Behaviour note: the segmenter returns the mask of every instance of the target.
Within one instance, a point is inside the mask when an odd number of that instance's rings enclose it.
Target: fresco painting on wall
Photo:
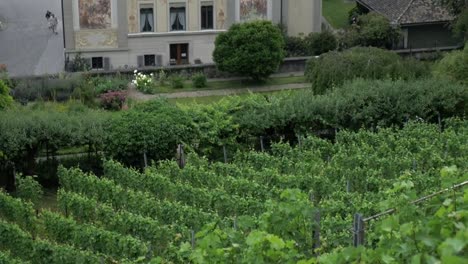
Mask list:
[[[240,0],[240,20],[242,21],[246,21],[260,19],[267,19],[268,14],[268,1],[266,0]]]
[[[80,26],[81,29],[106,29],[111,27],[111,5],[110,0],[79,0]]]

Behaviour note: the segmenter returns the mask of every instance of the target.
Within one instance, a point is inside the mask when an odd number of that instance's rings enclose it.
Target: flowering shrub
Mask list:
[[[118,110],[122,109],[123,106],[126,101],[127,95],[126,91],[114,91],[112,92],[108,92],[100,95],[101,102],[101,106],[105,109],[108,110]]]
[[[141,73],[136,70],[134,72],[134,78],[132,82],[136,87],[138,90],[144,93],[151,93],[154,87],[154,77],[153,73],[149,74],[149,75]]]

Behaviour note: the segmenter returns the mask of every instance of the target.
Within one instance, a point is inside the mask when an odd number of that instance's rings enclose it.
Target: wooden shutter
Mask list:
[[[143,67],[144,65],[144,56],[137,56],[137,66],[139,67]]]
[[[156,66],[162,66],[163,64],[162,59],[162,55],[154,55],[156,56],[156,60],[155,63],[156,61]]]
[[[103,69],[107,71],[109,71],[111,67],[110,62],[110,58],[108,57],[103,57]]]

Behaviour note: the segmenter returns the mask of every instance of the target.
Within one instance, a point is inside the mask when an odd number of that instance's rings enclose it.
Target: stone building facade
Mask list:
[[[218,34],[227,30],[232,24],[257,19],[266,19],[278,24],[282,24],[287,30],[289,35],[307,34],[311,32],[317,32],[321,31],[322,7],[322,0],[63,0],[65,48],[66,57],[72,60],[77,53],[88,60],[94,70],[102,69],[106,70],[142,67],[211,63],[215,39]]]

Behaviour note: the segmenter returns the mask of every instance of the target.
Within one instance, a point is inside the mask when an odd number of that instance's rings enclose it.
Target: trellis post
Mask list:
[[[363,218],[364,217],[360,214],[356,214],[354,215],[353,232],[353,246],[356,247],[357,247],[364,244],[365,226],[364,228],[365,224]]]

